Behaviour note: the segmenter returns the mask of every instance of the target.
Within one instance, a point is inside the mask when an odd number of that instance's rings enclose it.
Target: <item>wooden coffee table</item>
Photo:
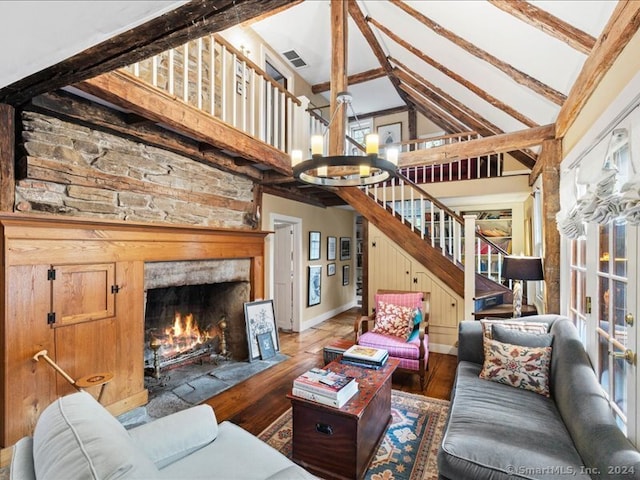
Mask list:
[[[293,431],[292,448],[292,457],[294,461],[312,472],[325,478],[354,479],[362,479],[391,421],[391,377],[400,362],[396,359],[389,359],[383,368],[378,370],[368,369],[341,364],[337,361],[332,362],[324,368],[356,377],[359,387],[359,392],[340,409],[327,406],[288,394],[292,404]]]

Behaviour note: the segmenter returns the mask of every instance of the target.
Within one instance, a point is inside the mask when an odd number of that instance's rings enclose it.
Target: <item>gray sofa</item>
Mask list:
[[[546,397],[534,392],[478,378],[484,360],[481,321],[465,321],[460,323],[459,336],[458,365],[448,421],[438,455],[439,478],[444,480],[557,479],[640,479],[640,454],[618,428],[573,324],[567,318],[555,315],[525,316],[522,320],[549,323],[549,331],[553,336],[550,375],[551,397]]]
[[[46,408],[38,419],[33,436],[21,439],[14,447],[10,472],[10,480],[66,480],[97,479],[104,480],[127,479],[181,479],[242,479],[251,480],[258,479],[283,480],[316,478],[274,449],[241,428],[229,422],[218,423],[211,407],[202,405],[178,412],[128,431],[88,393],[80,392],[60,398]]]

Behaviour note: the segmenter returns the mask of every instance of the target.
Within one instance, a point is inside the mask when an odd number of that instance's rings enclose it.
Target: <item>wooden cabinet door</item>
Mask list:
[[[55,320],[54,327],[58,327],[83,322],[113,317],[115,313],[115,297],[112,287],[116,285],[115,280],[115,263],[105,263],[103,264],[62,265],[53,265],[52,269],[55,273],[52,282],[52,310],[55,314]]]
[[[55,329],[55,357],[58,364],[76,381],[84,376],[106,372],[114,373],[116,368],[116,347],[117,343],[116,318],[111,318],[98,321],[82,322],[71,324]],[[58,396],[66,395],[77,390],[58,374],[56,380],[56,390]],[[113,382],[105,388],[105,392],[102,402],[107,405],[117,397],[117,382]],[[98,396],[101,387],[97,386],[87,389],[94,397]]]

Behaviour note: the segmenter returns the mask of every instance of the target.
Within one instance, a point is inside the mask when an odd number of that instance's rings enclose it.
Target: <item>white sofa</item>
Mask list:
[[[243,429],[227,421],[218,424],[212,408],[206,405],[193,407],[129,430],[124,427],[88,393],[79,392],[58,399],[44,410],[37,422],[33,437],[25,437],[15,445],[10,470],[11,480],[157,479],[251,479],[311,479],[316,478],[271,447]]]

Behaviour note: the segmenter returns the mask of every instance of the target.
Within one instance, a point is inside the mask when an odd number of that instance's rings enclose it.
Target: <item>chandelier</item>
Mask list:
[[[305,183],[323,186],[359,186],[372,185],[386,180],[395,176],[398,162],[398,150],[391,148],[386,149],[385,158],[379,155],[379,139],[377,134],[368,134],[365,140],[365,155],[333,155],[325,156],[323,151],[324,145],[324,135],[312,135],[311,140],[311,159],[303,160],[302,150],[293,150],[291,154],[292,167],[294,178]],[[352,108],[353,115],[357,119],[351,105],[352,95],[348,92],[339,92],[336,97],[338,102]],[[323,134],[327,134],[336,113],[341,109],[336,109]]]

